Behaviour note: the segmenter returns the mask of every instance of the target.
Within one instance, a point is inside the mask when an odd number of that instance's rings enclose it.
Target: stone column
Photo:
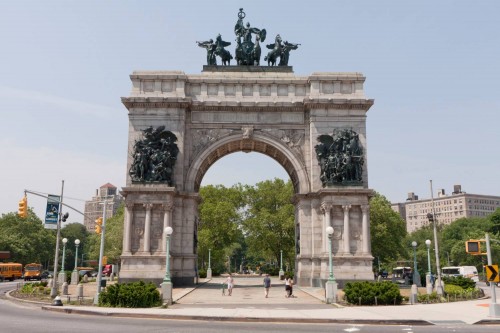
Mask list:
[[[323,235],[322,240],[323,250],[324,252],[328,252],[328,243],[327,239],[328,237],[326,233],[326,228],[331,225],[331,215],[332,203],[326,202],[322,202],[321,207],[321,208],[324,213],[324,221],[322,231],[321,235],[322,234]]]
[[[365,254],[369,254],[370,252],[370,238],[369,217],[369,205],[361,205],[362,215],[362,253]]]
[[[130,254],[131,250],[131,238],[130,240],[131,234],[132,223],[133,209],[134,203],[128,201],[125,205],[125,213],[124,230],[123,251],[124,254]]]
[[[350,238],[349,217],[349,211],[351,207],[351,205],[343,205],[342,207],[344,211],[344,230],[343,234],[344,248],[344,255],[350,255]]]
[[[146,211],[145,223],[144,232],[144,240],[143,247],[144,245],[143,251],[146,252],[150,252],[151,246],[150,247],[151,235],[151,212],[153,205],[153,204],[148,203],[150,204],[144,204],[143,206],[145,207]]]
[[[166,239],[166,236],[164,231],[166,227],[170,226],[171,228],[172,224],[171,219],[173,206],[173,202],[169,199],[166,204],[163,205],[164,213],[164,220],[162,234],[162,240]],[[163,248],[163,252],[166,252],[166,242],[162,241]]]

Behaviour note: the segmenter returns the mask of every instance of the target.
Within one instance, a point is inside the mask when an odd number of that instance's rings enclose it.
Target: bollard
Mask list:
[[[62,293],[63,295],[67,295],[69,294],[68,289],[68,283],[66,282],[65,281],[62,285]]]
[[[58,296],[56,296],[52,304],[54,306],[63,306],[63,304],[60,297]]]
[[[83,284],[79,283],[81,284],[78,284],[76,294],[77,292],[77,299],[82,300],[83,298]]]
[[[84,283],[87,283],[88,281],[88,276],[86,275],[84,275],[82,279]]]

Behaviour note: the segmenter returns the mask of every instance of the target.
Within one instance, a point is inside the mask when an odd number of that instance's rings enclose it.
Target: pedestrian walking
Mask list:
[[[290,297],[291,293],[291,287],[289,283],[289,279],[288,276],[285,276],[284,283],[285,281],[285,297]]]
[[[228,296],[230,296],[232,295],[232,291],[234,284],[234,280],[230,272],[226,280],[228,292]]]
[[[269,292],[269,290],[271,286],[271,280],[268,273],[266,275],[263,281],[264,285],[265,293],[265,298],[268,298]]]

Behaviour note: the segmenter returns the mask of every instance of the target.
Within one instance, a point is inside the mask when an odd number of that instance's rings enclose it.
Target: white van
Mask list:
[[[475,266],[450,266],[448,267],[443,267],[442,270],[442,275],[445,276],[461,276],[472,279],[474,281],[479,283],[479,279],[478,272]]]

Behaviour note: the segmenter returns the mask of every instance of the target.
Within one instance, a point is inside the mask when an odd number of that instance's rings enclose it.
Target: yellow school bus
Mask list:
[[[24,280],[26,281],[34,279],[37,280],[41,280],[42,266],[41,264],[36,263],[33,263],[25,265],[24,270]]]
[[[22,264],[18,263],[14,263],[10,262],[11,263],[0,263],[0,279],[5,280],[9,280],[14,281],[12,280],[17,279],[21,278],[22,274]]]

